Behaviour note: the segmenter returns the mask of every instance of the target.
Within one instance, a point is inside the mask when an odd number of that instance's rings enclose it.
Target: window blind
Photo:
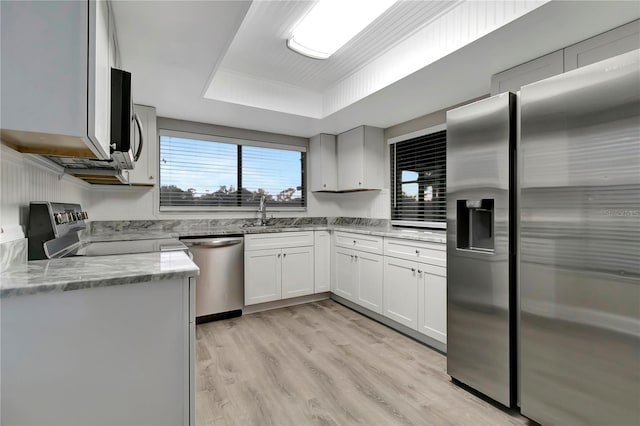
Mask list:
[[[264,195],[268,205],[275,207],[306,207],[304,181],[305,153],[296,147],[292,149],[276,148],[238,143],[233,143],[226,139],[218,141],[211,137],[199,139],[197,134],[191,137],[160,134],[160,207],[168,210],[173,208],[184,209],[196,208],[205,209],[233,209],[247,207],[256,208]]]
[[[446,223],[446,130],[436,132],[395,143],[390,146],[391,173],[391,220],[397,222],[406,222],[423,226],[443,227]]]

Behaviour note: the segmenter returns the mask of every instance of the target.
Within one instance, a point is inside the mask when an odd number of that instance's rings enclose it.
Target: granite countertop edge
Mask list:
[[[199,269],[185,253],[181,252],[163,253],[150,253],[73,258],[33,261],[23,265],[18,265],[10,268],[0,274],[0,299],[16,296],[57,293],[83,289],[124,285],[171,279],[199,275]],[[129,266],[121,269],[114,269],[124,263],[126,257]]]

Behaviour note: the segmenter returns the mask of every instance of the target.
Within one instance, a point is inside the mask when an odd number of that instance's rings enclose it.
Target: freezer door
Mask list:
[[[523,87],[521,91],[521,194],[520,227],[521,346],[521,408],[523,414],[542,424],[627,425],[640,423],[640,51],[636,51]]]
[[[505,93],[447,112],[447,321],[447,371],[449,375],[507,406],[512,406],[515,397],[514,382],[515,355],[512,350],[514,326],[511,320],[515,313],[511,308],[514,296],[512,289],[513,263],[511,259],[515,250],[512,232],[513,196],[509,188],[513,185],[515,95]]]

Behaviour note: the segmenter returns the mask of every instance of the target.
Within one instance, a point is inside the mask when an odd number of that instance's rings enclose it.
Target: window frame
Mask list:
[[[307,172],[306,170],[308,161],[307,157],[308,153],[307,147],[296,145],[283,144],[208,134],[159,128],[158,133],[158,191],[157,204],[159,213],[182,212],[255,212],[257,207],[251,206],[162,206],[160,194],[161,188],[161,163],[162,159],[161,152],[161,140],[162,136],[232,144],[246,146],[286,150],[300,152],[302,153],[301,177],[303,206],[280,206],[276,204],[267,204],[268,211],[275,212],[306,212],[308,200],[307,187]],[[241,170],[237,170],[237,175],[241,174]]]
[[[443,131],[447,130],[446,123],[438,125],[388,139],[388,145],[390,161],[390,216],[393,217],[393,206],[396,201],[397,193],[396,189],[398,184],[396,180],[397,172],[397,162],[395,158],[391,158],[391,146],[399,143],[426,136]],[[390,220],[392,226],[416,227],[423,228],[428,228],[442,230],[447,230],[446,217],[443,222],[431,221],[424,221],[393,219]],[[445,161],[446,159],[446,148],[445,150]]]

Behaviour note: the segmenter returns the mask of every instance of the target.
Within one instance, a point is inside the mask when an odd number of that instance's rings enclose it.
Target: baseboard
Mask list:
[[[441,353],[446,355],[447,350],[447,346],[443,343],[396,322],[380,314],[363,307],[331,292],[330,298],[335,301],[378,322],[391,328],[411,338],[432,348]]]
[[[242,311],[243,315],[254,313],[296,305],[314,302],[329,299],[330,292],[319,293],[310,295],[287,299],[253,305],[245,306]]]

